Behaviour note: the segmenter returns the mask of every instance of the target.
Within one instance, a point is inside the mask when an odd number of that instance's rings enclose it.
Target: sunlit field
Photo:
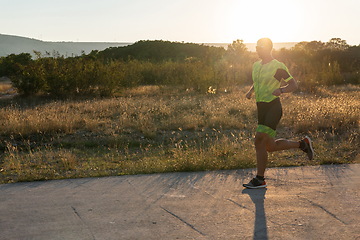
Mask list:
[[[118,175],[184,171],[198,171],[228,169],[251,168],[256,166],[255,151],[253,142],[257,123],[256,106],[254,100],[246,100],[245,94],[249,87],[239,87],[227,92],[218,90],[215,94],[200,94],[192,90],[174,87],[144,86],[123,91],[118,97],[101,99],[54,100],[44,97],[0,99],[1,110],[0,117],[0,183],[82,177],[92,177]],[[281,96],[284,113],[277,132],[277,138],[299,140],[306,135],[312,138],[316,157],[311,162],[300,149],[269,153],[268,167],[352,163],[359,162],[360,88],[355,84],[346,86],[319,88],[313,94],[297,92]]]
[[[2,97],[2,96],[10,94],[14,92],[11,81],[9,80],[11,79],[5,78],[0,78],[0,97]]]

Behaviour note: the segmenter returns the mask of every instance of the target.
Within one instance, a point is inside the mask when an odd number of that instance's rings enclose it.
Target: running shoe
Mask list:
[[[267,187],[267,185],[265,181],[266,180],[261,180],[255,177],[256,178],[254,178],[247,184],[243,184],[244,187],[252,189],[263,188]]]
[[[306,144],[305,145],[304,149],[301,150],[305,152],[306,153],[307,153],[309,160],[313,160],[314,155],[314,151],[312,147],[312,143],[310,138],[307,135],[305,138],[300,141],[302,141]]]

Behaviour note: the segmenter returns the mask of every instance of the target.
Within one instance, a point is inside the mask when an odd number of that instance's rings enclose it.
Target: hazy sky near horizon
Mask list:
[[[333,37],[338,37],[345,40],[351,45],[360,45],[360,0],[354,0],[259,0],[255,1],[251,0],[157,0],[60,0],[0,0],[1,12],[0,33],[33,38],[45,41],[116,42],[134,42],[140,40],[161,40],[180,41],[202,43],[228,43],[238,39],[243,39],[245,43],[255,42],[262,37],[269,37],[275,42],[289,42],[310,41],[314,40],[326,42]]]

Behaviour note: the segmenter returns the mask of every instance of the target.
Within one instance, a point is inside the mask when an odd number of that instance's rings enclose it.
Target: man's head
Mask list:
[[[273,45],[272,41],[268,38],[262,38],[257,41],[256,50],[260,58],[266,57],[266,56],[270,55],[271,51],[273,47]]]

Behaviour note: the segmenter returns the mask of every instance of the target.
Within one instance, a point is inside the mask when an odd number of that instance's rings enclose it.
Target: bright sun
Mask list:
[[[302,29],[300,16],[303,11],[301,6],[298,1],[278,0],[273,1],[263,0],[256,1],[233,1],[233,7],[227,14],[227,27],[226,32],[228,40],[242,39],[246,42],[256,42],[259,38],[268,37],[274,42],[286,42],[293,41],[301,36]]]

